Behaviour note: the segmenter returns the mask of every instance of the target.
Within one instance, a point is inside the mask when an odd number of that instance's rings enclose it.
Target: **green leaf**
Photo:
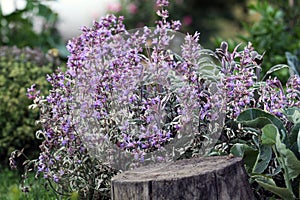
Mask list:
[[[273,179],[268,177],[263,176],[259,175],[261,176],[254,176],[255,179],[257,183],[265,189],[277,195],[281,198],[285,200],[288,200],[295,199],[293,193],[291,193],[287,188],[277,187]]]
[[[263,173],[268,166],[269,163],[272,157],[272,149],[270,145],[261,145],[259,149],[259,153],[258,155],[252,171],[252,173]]]
[[[267,122],[271,121],[273,125],[275,125],[280,133],[285,137],[286,130],[284,125],[282,121],[277,117],[267,112],[260,109],[255,108],[251,108],[241,112],[237,119],[238,122],[244,125],[256,128],[262,128],[267,124],[271,124]]]
[[[245,152],[251,150],[255,150],[247,145],[248,144],[237,143],[235,144],[234,144],[230,150],[230,153],[237,157],[243,157]]]
[[[77,191],[75,191],[71,193],[70,196],[70,200],[78,200],[79,199],[79,195]]]
[[[237,157],[243,157],[245,150],[246,147],[247,149],[248,145],[244,144],[236,143],[238,144],[234,144],[230,150],[230,153]]]
[[[256,162],[258,155],[258,150],[255,149],[246,144],[239,143],[235,143],[230,150],[230,153],[234,155],[235,156],[239,157],[243,157],[243,159],[247,172],[251,173],[254,165]]]
[[[53,12],[52,11],[48,6],[42,4],[38,4],[38,15],[39,15],[45,18],[49,17]]]
[[[283,163],[287,169],[287,170],[288,176],[290,180],[296,178],[300,173],[300,162],[295,155],[291,150],[286,148],[286,146],[281,140],[279,134],[278,134],[276,138],[276,148],[279,153],[280,153],[280,158],[282,159]]]
[[[284,109],[284,113],[287,117],[289,121],[293,122],[295,124],[300,124],[300,109],[296,107],[294,107],[290,108]]]
[[[299,128],[297,140],[298,149],[298,153],[300,153],[300,130]]]
[[[272,124],[272,121],[269,119],[265,117],[258,117],[258,118],[251,120],[247,121],[243,121],[242,124],[250,127],[257,128],[261,129],[262,128],[266,125],[268,124]]]
[[[285,68],[288,68],[289,70],[290,75],[293,75],[294,73],[292,69],[287,65],[283,64],[279,64],[272,67],[272,68],[267,71],[265,75],[262,79],[263,80],[268,77],[268,76],[274,72],[278,71]]]
[[[300,137],[299,134],[300,128],[300,124],[295,124],[292,128],[292,129],[289,134],[289,137],[287,138],[287,142],[285,142],[285,143],[287,147],[288,148],[295,153],[295,154],[298,158],[300,156],[299,145],[298,141],[299,141],[298,137]]]
[[[268,124],[262,128],[262,133],[261,140],[263,145],[274,145],[276,142],[276,138],[277,134],[279,134],[277,127],[272,124]]]

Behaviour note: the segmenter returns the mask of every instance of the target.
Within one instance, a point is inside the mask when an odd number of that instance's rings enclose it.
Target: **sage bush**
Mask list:
[[[31,108],[40,110],[40,117],[37,122],[41,126],[35,135],[42,141],[38,158],[26,160],[24,164],[25,168],[22,185],[25,192],[29,192],[28,173],[33,170],[37,177],[42,177],[58,195],[70,197],[74,192],[84,199],[110,199],[110,178],[119,172],[146,164],[200,156],[227,155],[244,156],[247,171],[251,177],[253,190],[257,196],[268,198],[278,196],[288,198],[296,198],[299,194],[293,189],[294,179],[298,177],[299,147],[298,141],[299,135],[298,119],[300,79],[288,65],[276,65],[262,76],[263,56],[256,52],[250,41],[243,47],[238,45],[231,51],[225,41],[215,51],[203,49],[199,43],[199,33],[185,35],[182,42],[174,45],[180,48],[172,48],[172,43],[181,25],[179,21],[170,20],[167,7],[170,3],[166,0],[156,0],[158,19],[154,28],[145,27],[131,31],[126,29],[123,23],[124,18],[108,15],[99,21],[94,21],[92,27],[82,27],[82,34],[68,42],[67,48],[70,53],[66,70],[59,69],[47,76],[47,81],[52,85],[47,96],[40,95],[40,88],[30,87],[27,94],[33,101]],[[285,89],[278,78],[269,75],[284,68],[289,69],[290,76]],[[17,150],[11,153],[10,164],[12,168],[16,168],[15,158],[25,154],[21,151]],[[246,156],[246,152],[251,152],[252,157]]]

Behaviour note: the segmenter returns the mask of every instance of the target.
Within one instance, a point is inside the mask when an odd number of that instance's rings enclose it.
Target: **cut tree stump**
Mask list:
[[[123,172],[112,178],[112,187],[111,196],[113,200],[201,200],[242,200],[255,199],[248,182],[248,178],[244,168],[242,158],[237,158],[219,157],[205,157],[182,160],[170,163],[163,163],[137,168],[133,170]]]

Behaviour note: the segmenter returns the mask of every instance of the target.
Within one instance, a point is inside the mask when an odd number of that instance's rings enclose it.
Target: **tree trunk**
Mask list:
[[[133,170],[121,173],[112,178],[112,188],[111,195],[113,200],[198,200],[202,199],[213,200],[242,200],[254,199],[243,164],[242,158],[214,157],[202,157],[200,158],[196,158],[178,161],[170,163],[162,163],[150,166],[141,167]]]

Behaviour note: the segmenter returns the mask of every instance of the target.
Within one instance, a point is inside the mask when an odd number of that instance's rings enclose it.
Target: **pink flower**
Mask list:
[[[191,16],[189,15],[185,16],[183,18],[183,24],[186,26],[188,26],[192,24],[193,20]]]
[[[134,14],[137,13],[138,9],[138,8],[134,3],[130,3],[129,5],[128,3],[127,9],[130,14]]]
[[[122,8],[120,3],[118,2],[112,2],[114,3],[110,3],[107,8],[107,10],[111,12],[116,12],[114,13],[119,12],[120,12]]]

